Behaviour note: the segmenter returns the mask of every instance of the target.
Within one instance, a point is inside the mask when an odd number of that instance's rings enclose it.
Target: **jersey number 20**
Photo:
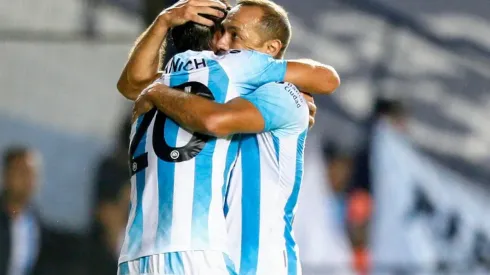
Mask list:
[[[130,145],[130,169],[132,175],[145,168],[148,166],[148,154],[146,153],[139,156],[134,156],[135,152],[150,124],[153,118],[155,118],[153,133],[146,133],[153,135],[153,146],[155,153],[159,158],[168,162],[181,162],[189,160],[198,155],[202,150],[211,137],[209,136],[198,133],[194,133],[188,143],[181,147],[170,147],[165,140],[164,129],[167,116],[155,108],[144,115],[143,119]],[[215,99],[208,87],[201,83],[197,82],[188,82],[175,87],[175,88],[213,100]]]

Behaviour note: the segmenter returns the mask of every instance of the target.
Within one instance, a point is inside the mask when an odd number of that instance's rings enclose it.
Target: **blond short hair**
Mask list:
[[[239,0],[236,6],[255,6],[261,8],[263,12],[260,22],[264,40],[277,39],[281,41],[282,45],[279,55],[281,57],[283,56],[290,42],[292,33],[291,26],[287,13],[283,7],[269,0]]]

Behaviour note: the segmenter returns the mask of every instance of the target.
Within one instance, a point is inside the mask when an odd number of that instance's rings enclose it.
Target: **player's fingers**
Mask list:
[[[208,15],[213,16],[219,18],[221,18],[225,16],[225,14],[221,11],[217,10],[213,8],[207,7],[197,7],[196,10],[197,14],[202,15]]]
[[[315,122],[315,118],[312,116],[310,116],[309,119],[309,129],[310,129],[314,126]]]
[[[197,6],[204,7],[202,6],[208,7],[212,7],[219,8],[225,10],[226,10],[227,6],[223,3],[221,1],[215,0],[190,0],[189,3],[189,4],[193,6]]]
[[[136,109],[133,109],[131,121],[132,124],[137,120],[138,116],[136,111],[134,110]]]
[[[196,14],[192,16],[191,17],[191,21],[192,21],[199,24],[207,26],[211,26],[210,27],[214,25],[214,22],[211,20],[205,18]]]
[[[316,114],[317,110],[317,109],[316,105],[312,102],[308,102],[308,106],[310,114],[310,115],[314,116]]]

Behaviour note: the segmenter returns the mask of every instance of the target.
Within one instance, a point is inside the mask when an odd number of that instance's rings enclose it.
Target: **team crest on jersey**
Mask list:
[[[175,150],[174,150],[170,152],[170,157],[174,160],[178,159],[180,155],[179,151]]]

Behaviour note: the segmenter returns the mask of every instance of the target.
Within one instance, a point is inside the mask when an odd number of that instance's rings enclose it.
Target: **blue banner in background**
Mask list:
[[[398,270],[402,274],[488,274],[490,259],[488,252],[490,248],[490,221],[488,193],[443,167],[435,164],[418,153],[407,139],[383,121],[377,126],[373,142],[372,169],[373,173],[374,213],[371,230],[372,234],[371,243],[374,274],[393,274],[393,270]]]

